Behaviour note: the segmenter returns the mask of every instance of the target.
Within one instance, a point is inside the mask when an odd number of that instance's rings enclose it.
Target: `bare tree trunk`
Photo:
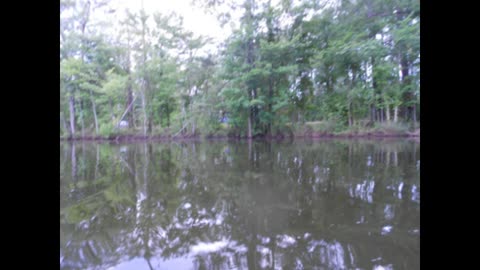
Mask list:
[[[70,134],[72,137],[75,133],[75,99],[73,93],[71,93],[69,100],[70,121]]]
[[[115,121],[114,108],[113,102],[112,101],[110,97],[109,99],[110,111],[111,115],[112,123]]]
[[[72,174],[72,178],[74,182],[75,184],[77,180],[77,161],[76,152],[76,148],[74,143],[72,143],[71,146],[71,164]]]
[[[67,125],[63,112],[60,115],[61,121],[64,132],[69,132],[69,130],[67,126]]]
[[[182,107],[181,113],[182,115],[181,122],[181,126],[185,126],[184,125],[186,121],[185,118],[186,120],[186,109],[184,104]],[[183,131],[180,133],[184,134],[185,132]]]
[[[414,127],[416,127],[417,118],[416,117],[416,104],[413,104],[412,113],[413,117]]]
[[[85,53],[84,40],[85,42],[85,31],[87,24],[89,20],[90,10],[90,3],[89,0],[86,4],[84,12],[86,12],[83,14],[87,17],[84,17],[82,22],[81,23],[81,34],[82,32],[81,41],[81,59],[82,63],[84,63]],[[81,113],[82,137],[84,137],[84,110],[83,101],[82,99],[80,105],[81,109]]]
[[[65,172],[65,164],[67,163],[68,157],[67,159],[68,155],[68,150],[69,150],[67,146],[64,146],[63,149],[63,157],[65,158],[61,158],[61,162],[60,169],[61,167],[61,172]]]
[[[251,116],[252,112],[250,110],[248,117],[248,129],[247,138],[250,138],[248,139],[252,138],[252,121]]]
[[[192,101],[191,104],[189,106],[189,110],[191,115],[192,127],[192,134],[194,137],[196,130],[196,124],[195,119],[196,121],[195,116],[193,112],[192,114],[193,108],[192,102],[193,103]]]
[[[253,11],[254,7],[252,1],[248,1],[248,3],[245,7],[246,18],[247,28],[247,33],[248,37],[246,49],[246,61],[249,71],[255,67],[254,48],[253,37],[249,36],[253,34],[253,23],[252,25]],[[252,138],[252,121],[256,121],[254,109],[251,105],[249,108],[247,138]],[[247,89],[246,89],[248,93],[249,101],[253,100],[256,96],[255,90],[247,81]]]
[[[87,164],[86,159],[86,147],[85,142],[83,139],[81,142],[82,160],[81,164]],[[89,176],[87,175],[87,171],[84,169],[82,170],[81,171],[81,178],[82,180],[86,180]]]
[[[376,119],[375,116],[375,110],[376,112],[375,106],[373,103],[370,107],[370,119],[372,123],[374,123]]]
[[[142,90],[142,102],[143,118],[143,124],[144,136],[146,136],[147,132],[147,116],[146,109],[145,92],[145,88],[143,92]]]
[[[97,144],[95,145],[96,149],[96,162],[94,174],[94,180],[97,180],[98,173],[98,169],[99,165],[100,157],[99,145]]]
[[[144,182],[144,189],[146,197],[148,198],[148,183],[149,179],[148,175],[149,157],[149,153],[147,145],[147,143],[144,143],[144,160],[145,158],[143,170]]]
[[[132,99],[132,104],[131,102],[125,111],[120,118],[117,124],[120,123],[130,110],[133,110],[131,109],[132,107],[134,99],[133,101]],[[133,112],[132,113],[133,115]]]
[[[353,161],[352,157],[353,153],[353,148],[351,143],[349,143],[348,146],[348,164],[350,169],[352,165],[352,159]]]
[[[147,91],[148,83],[145,67],[147,58],[146,43],[145,38],[146,18],[141,17],[142,29],[142,39],[143,65],[143,81],[142,102],[142,106],[144,118],[143,120],[144,136],[146,136],[147,132],[147,121],[146,104],[145,95]],[[141,3],[142,7],[142,11],[143,9],[143,0]]]
[[[80,101],[80,107],[81,113],[80,111],[81,121],[81,134],[83,138],[84,136],[84,110],[83,101],[84,100]]]
[[[168,103],[166,105],[167,123],[167,127],[169,130],[170,124],[170,113]]]
[[[409,76],[409,62],[405,54],[402,54],[400,58],[401,71],[402,75],[402,83],[405,87],[409,84],[411,80]],[[412,109],[411,105],[409,105],[405,107],[405,120],[407,121],[411,119],[412,119]],[[413,96],[413,94],[409,91],[405,93],[404,92],[403,97],[404,101],[408,102],[412,100]]]
[[[394,107],[394,123],[397,123],[398,119],[398,112],[399,108],[398,105]]]
[[[252,160],[252,141],[250,140],[248,140],[248,159],[251,160]]]
[[[349,102],[348,107],[348,121],[349,127],[352,127],[353,126],[352,115],[351,109],[352,105],[351,102]]]
[[[272,102],[273,96],[273,84],[271,76],[269,78],[269,83],[268,102],[268,112],[271,114],[273,114],[273,100]],[[267,133],[271,135],[272,133],[272,124],[275,118],[273,117],[274,118],[270,121],[269,122],[267,126]]]
[[[97,136],[98,132],[98,123],[96,111],[96,106],[95,101],[93,97],[93,93],[91,89],[90,91],[90,96],[92,104],[92,108],[94,117],[95,129],[95,133]]]
[[[150,109],[148,121],[148,128],[147,130],[148,134],[152,134],[153,128],[153,113]]]
[[[372,57],[371,61],[372,69],[372,84],[373,98],[374,96],[373,103],[373,121],[379,120],[378,114],[377,111],[378,110],[376,105],[377,103],[377,99],[375,98],[377,90],[377,81],[375,76],[374,75],[373,70],[375,66],[375,58]]]
[[[126,68],[128,76],[127,83],[126,111],[130,109],[129,108],[133,102],[132,83],[131,73],[130,68],[130,58],[131,54],[130,47],[130,42],[131,38],[130,35],[130,31],[127,31],[127,68]],[[131,110],[128,114],[127,118],[128,120],[128,126],[130,130],[134,125],[135,120],[134,119],[134,110]]]
[[[386,119],[389,124],[391,119],[390,114],[390,110],[389,105],[387,102],[385,110],[386,114]]]
[[[128,118],[128,127],[131,129],[133,127],[134,119],[134,110],[130,110],[128,109],[131,105],[133,102],[133,97],[131,81],[130,75],[130,71],[128,69],[129,76],[128,80],[127,93],[127,100],[126,109],[130,111],[128,111],[127,120]]]

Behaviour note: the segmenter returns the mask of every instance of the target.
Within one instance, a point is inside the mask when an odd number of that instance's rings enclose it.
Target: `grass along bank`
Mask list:
[[[291,138],[304,138],[343,137],[349,138],[364,137],[420,137],[420,127],[409,123],[376,123],[371,125],[367,122],[360,122],[350,127],[338,124],[333,121],[313,121],[315,122],[295,123],[288,123],[281,127],[276,127],[272,128],[272,134],[264,134],[258,133],[254,134],[253,138],[270,138],[274,139]],[[226,124],[222,124],[206,132],[198,129],[193,134],[191,131],[173,132],[168,128],[162,129],[155,129],[150,134],[144,135],[142,130],[136,129],[114,129],[102,132],[103,134],[96,135],[89,131],[82,134],[76,134],[73,136],[65,135],[60,137],[61,140],[108,141],[122,141],[165,140],[207,139],[215,139],[230,138],[243,139],[247,138],[246,133],[235,129]]]

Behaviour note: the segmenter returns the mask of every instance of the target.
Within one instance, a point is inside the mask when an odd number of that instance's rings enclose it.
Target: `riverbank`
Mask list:
[[[120,142],[143,141],[177,141],[211,139],[249,139],[245,136],[226,135],[222,134],[194,135],[189,134],[176,136],[161,134],[147,136],[135,134],[117,134],[119,135],[99,136],[86,136],[60,137],[60,141],[111,141]],[[371,131],[359,132],[341,132],[337,133],[321,132],[289,133],[290,134],[280,133],[272,135],[255,136],[251,139],[272,139],[277,140],[288,139],[333,138],[420,138],[420,128],[412,132]]]

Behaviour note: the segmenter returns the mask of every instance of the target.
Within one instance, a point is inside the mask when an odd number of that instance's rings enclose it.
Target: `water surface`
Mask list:
[[[403,140],[374,141],[342,140],[325,140],[321,141],[279,142],[199,142],[162,144],[156,143],[122,144],[62,143],[60,155],[60,237],[61,241],[60,258],[61,269],[374,269],[419,269],[420,247],[420,146],[418,142]]]

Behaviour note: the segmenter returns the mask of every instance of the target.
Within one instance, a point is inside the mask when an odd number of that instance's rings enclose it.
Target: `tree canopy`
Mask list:
[[[168,14],[125,11],[125,18],[120,25],[112,25],[107,18],[94,20],[91,15],[95,12],[114,13],[109,6],[109,1],[62,0],[60,7],[60,116],[61,136],[109,135],[121,132],[146,135],[167,134],[173,135],[226,134],[250,137],[281,133],[307,123],[318,123],[332,131],[350,130],[377,125],[403,125],[413,128],[418,127],[420,111],[420,82],[419,2],[408,0],[280,1],[276,4],[269,0],[250,0],[236,1],[196,0],[195,5],[217,15],[221,24],[232,22],[233,12],[241,15],[231,35],[226,38],[215,53],[205,54],[203,48],[211,42],[209,38],[195,34],[184,26],[182,17],[174,13]],[[125,131],[118,124],[123,121],[129,122]]]

